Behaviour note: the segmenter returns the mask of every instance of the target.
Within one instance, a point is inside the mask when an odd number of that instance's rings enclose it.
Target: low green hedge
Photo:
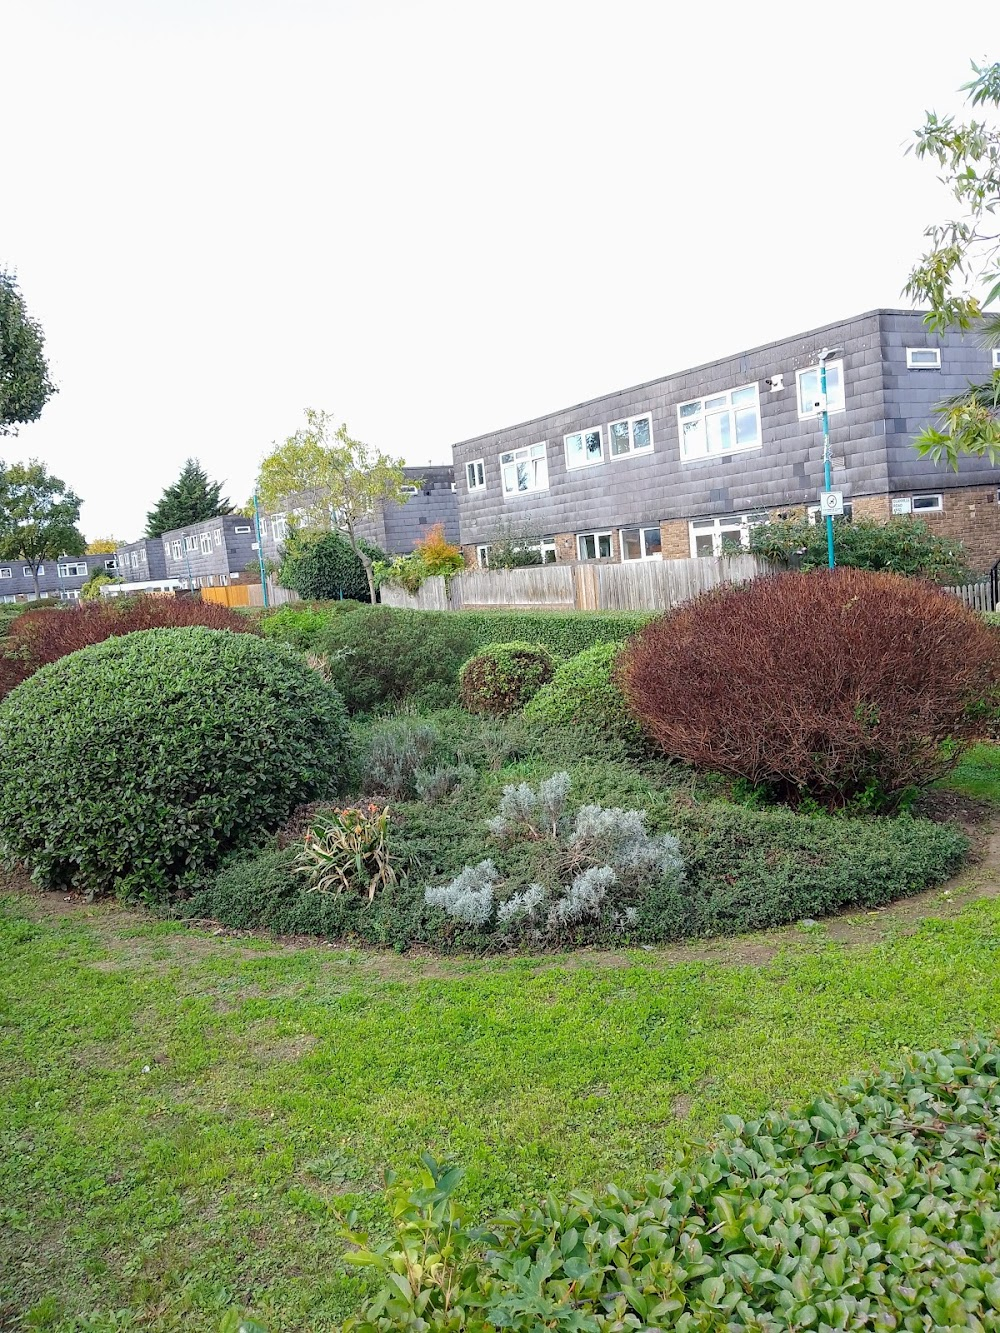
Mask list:
[[[570,728],[599,744],[611,739],[633,748],[642,745],[642,730],[628,712],[624,697],[613,676],[616,660],[623,645],[618,641],[597,644],[575,655],[558,667],[551,681],[540,689],[524,710],[525,722],[541,727]]]
[[[708,1148],[695,1149],[677,1168],[651,1175],[634,1194],[616,1186],[530,1202],[480,1227],[469,1222],[454,1195],[463,1171],[426,1158],[418,1181],[390,1183],[389,1200],[396,1242],[371,1246],[366,1235],[349,1230],[356,1260],[382,1275],[382,1285],[361,1316],[343,1324],[343,1333],[385,1333],[399,1329],[533,1332],[542,1328],[593,1333],[670,1328],[685,1333],[731,1330],[935,1329],[943,1333],[1000,1328],[997,1197],[1000,1192],[1000,1044],[983,1037],[911,1057],[890,1070],[855,1079],[837,1092],[818,1096],[797,1115],[774,1109],[753,1122],[727,1116],[724,1130]]]
[[[670,794],[627,791],[629,765],[590,764],[571,769],[573,808],[589,802],[647,809],[650,832],[673,832],[679,840],[687,877],[682,889],[653,886],[638,903],[636,921],[623,933],[584,923],[572,938],[577,944],[655,943],[765,929],[858,907],[876,907],[939,884],[960,866],[969,843],[959,830],[923,819],[857,819],[738,807],[715,801],[697,806]],[[465,868],[495,854],[485,825],[495,813],[503,786],[517,777],[487,771],[439,804],[405,801],[394,806],[390,838],[391,859],[400,872],[399,884],[370,904],[349,894],[331,898],[306,891],[292,870],[289,850],[232,859],[196,904],[196,913],[238,928],[262,926],[280,933],[306,933],[402,949],[417,946],[482,953],[510,947],[502,932],[464,926],[424,903],[424,887],[453,879]],[[525,882],[542,876],[533,861],[539,846],[526,841],[509,852]],[[620,767],[623,786],[617,791],[613,781]]]

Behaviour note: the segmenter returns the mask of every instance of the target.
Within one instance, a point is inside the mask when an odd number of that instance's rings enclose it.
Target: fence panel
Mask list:
[[[768,564],[752,554],[669,560],[655,560],[591,566],[598,578],[598,608],[606,610],[665,610],[681,604],[720,584],[745,582],[768,572]]]
[[[485,609],[496,608],[573,610],[577,603],[575,592],[574,566],[550,564],[502,570],[467,569],[453,580],[453,587],[457,586],[460,605],[466,609]]]
[[[246,606],[250,604],[249,594],[251,589],[245,585],[233,585],[218,587],[205,587],[201,589],[201,596],[203,601],[219,604],[229,607],[240,606]]]
[[[445,611],[451,609],[460,609],[461,602],[455,605],[444,576],[434,576],[429,578],[421,585],[416,594],[412,594],[395,585],[384,585],[381,590],[381,600],[384,605],[405,609]],[[458,580],[452,582],[452,589]]]
[[[986,579],[963,585],[946,587],[942,590],[959,598],[964,604],[972,609],[983,612],[995,610],[991,580]]]

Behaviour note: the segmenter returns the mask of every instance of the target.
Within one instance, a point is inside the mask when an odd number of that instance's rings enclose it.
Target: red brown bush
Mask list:
[[[8,637],[0,641],[0,698],[41,667],[79,649],[112,637],[152,628],[196,625],[239,632],[259,633],[257,625],[248,618],[220,605],[203,601],[197,597],[158,597],[139,595],[132,597],[80,604],[70,609],[53,608],[26,612],[11,623]]]
[[[844,568],[807,574],[786,573],[711,592],[645,628],[626,646],[617,675],[632,712],[665,752],[706,768],[771,786],[792,802],[809,796],[833,808],[861,796],[877,807],[891,807],[906,788],[932,783],[955,764],[963,744],[977,735],[976,705],[992,698],[1000,680],[1000,637],[953,597],[924,582],[896,575]]]

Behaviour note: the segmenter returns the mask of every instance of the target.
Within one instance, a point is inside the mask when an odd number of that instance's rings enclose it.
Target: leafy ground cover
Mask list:
[[[326,1327],[358,1308],[366,1279],[344,1264],[337,1212],[357,1207],[363,1226],[385,1230],[379,1175],[387,1165],[407,1170],[424,1150],[465,1164],[464,1199],[481,1218],[546,1191],[615,1182],[632,1189],[683,1146],[717,1129],[724,1114],[752,1115],[773,1104],[795,1104],[875,1063],[1000,1023],[1000,878],[991,855],[951,888],[870,915],[743,940],[625,953],[496,960],[396,958],[211,933],[102,906],[8,894],[0,915],[0,1135],[0,1327],[53,1329],[216,1329],[226,1307],[252,1307],[273,1330]]]

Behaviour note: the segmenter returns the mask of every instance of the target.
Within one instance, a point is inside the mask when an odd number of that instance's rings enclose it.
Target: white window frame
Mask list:
[[[416,486],[411,484],[405,484],[400,486],[400,493],[410,496],[418,495],[420,489]]]
[[[638,455],[652,453],[654,446],[652,419],[652,412],[643,412],[627,418],[620,418],[608,423],[607,427],[608,449],[608,456],[610,461],[616,461]],[[613,427],[625,424],[628,428],[628,448],[623,451],[616,453],[614,447]],[[634,445],[634,423],[647,419],[649,423],[649,444],[641,446]]]
[[[214,546],[221,547],[222,543],[222,528],[216,528],[213,533]]]
[[[614,560],[614,533],[610,530],[596,530],[577,534],[577,559],[582,562],[594,563],[604,560]],[[583,542],[588,539],[593,539],[595,553],[593,557],[583,554]],[[599,540],[605,536],[608,540],[609,554],[603,557],[599,552]]]
[[[0,569],[0,579],[12,579],[12,568],[5,567]]]
[[[827,411],[830,416],[846,411],[846,390],[843,359],[838,359],[827,362]],[[819,367],[817,363],[796,371],[796,400],[799,420],[811,420],[820,418],[822,411],[821,407],[813,407],[804,411],[802,399],[802,380],[804,376],[815,373],[817,377],[817,399],[819,392]],[[839,377],[839,401],[831,394],[829,380],[832,369],[837,369]]]
[[[992,351],[992,365],[993,369],[1000,369],[1000,348],[994,348]]]
[[[67,578],[86,577],[88,570],[85,562],[75,562],[73,563],[64,563],[58,566],[58,573],[59,577]]]
[[[202,554],[211,555],[213,551],[213,546],[211,534],[207,531],[200,534],[200,549]]]
[[[706,558],[698,555],[697,548],[697,540],[699,536],[711,535],[713,542],[713,557],[724,555],[723,543],[726,538],[738,537],[739,543],[743,549],[748,549],[750,532],[753,527],[762,525],[757,521],[752,521],[748,513],[747,514],[721,515],[710,518],[689,520],[689,549],[692,558]]]
[[[109,558],[104,561],[104,568],[106,572],[113,572],[117,570],[117,558]],[[43,566],[39,572],[43,572]]]
[[[249,534],[252,530],[250,526],[239,525],[234,527],[233,531],[237,534]]]
[[[489,565],[488,558],[489,545],[481,544],[476,547],[477,562],[480,568],[488,569]]]
[[[644,525],[638,524],[625,528],[621,528],[618,533],[620,557],[623,563],[638,563],[648,560],[662,560],[662,532],[659,524],[649,523]],[[641,554],[637,557],[627,556],[624,536],[626,532],[638,532],[640,544]],[[660,537],[661,549],[651,553],[647,551],[646,538],[646,531],[656,530]]]
[[[908,369],[925,370],[936,370],[941,369],[941,348],[919,347],[906,347],[906,363]],[[930,361],[917,359],[931,355],[934,359]]]
[[[470,460],[466,465],[466,471],[467,491],[472,492],[486,489],[485,459],[481,459]]]
[[[283,541],[287,538],[288,526],[286,515],[283,511],[271,515],[271,523],[273,535],[275,542]],[[242,530],[239,528],[235,528],[236,533]]]
[[[138,553],[135,549],[131,553],[131,567],[137,570],[139,562],[138,557]]]
[[[553,538],[543,538],[531,545],[530,549],[537,550],[541,558],[543,565],[551,563],[557,563],[558,556],[555,542]],[[551,555],[551,560],[546,558]]]
[[[563,435],[565,461],[567,470],[581,470],[586,468],[603,464],[605,460],[603,431],[600,426],[582,428]],[[570,462],[569,440],[579,438],[584,451],[584,457],[582,461]],[[591,459],[586,457],[586,437],[597,435],[600,451],[599,457]]]
[[[678,435],[681,463],[695,462],[711,458],[727,457],[740,452],[759,450],[763,447],[759,386],[756,382],[751,382],[677,404]],[[753,389],[757,426],[757,441],[751,444],[736,444],[736,412],[749,410],[746,406],[733,406],[732,395]],[[729,449],[710,449],[704,423],[708,415],[721,415],[724,410],[730,416],[730,437],[733,442]],[[702,425],[701,436],[705,446],[701,452],[688,454],[685,447],[685,422],[700,421]],[[728,399],[728,407],[707,409],[705,405],[724,398]],[[698,408],[698,416],[682,415],[685,408]]]
[[[32,578],[32,572],[30,567],[24,566],[22,570],[22,577],[27,578]],[[39,576],[44,575],[45,569],[44,565],[39,565],[37,572]]]
[[[181,541],[179,539],[172,541],[172,551],[174,560],[180,560],[182,556]]]
[[[184,546],[186,552],[193,553],[197,551],[198,544],[197,539],[193,534],[187,534],[184,538]]]
[[[529,495],[547,492],[549,488],[547,453],[547,441],[540,441],[533,444],[505,451],[499,455],[502,488],[505,499],[516,499]],[[539,462],[544,470],[544,484],[534,484],[522,489],[517,486],[518,468],[525,464],[529,467],[533,481],[537,478]],[[508,487],[508,473],[512,468],[515,482],[513,488]]]
[[[911,495],[911,513],[938,513],[943,512],[943,494],[928,494]],[[933,503],[918,503],[927,501],[931,501]]]

